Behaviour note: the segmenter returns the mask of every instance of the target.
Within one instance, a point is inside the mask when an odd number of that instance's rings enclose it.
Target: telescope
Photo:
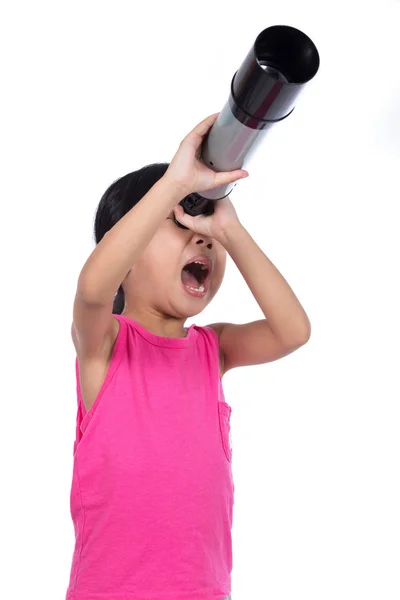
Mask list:
[[[264,29],[258,36],[242,64],[232,78],[229,98],[203,142],[200,155],[203,163],[216,172],[228,172],[243,168],[245,160],[251,157],[273,124],[287,118],[294,110],[297,97],[304,87],[317,73],[319,66],[319,55],[316,47],[310,38],[298,29],[283,25],[276,25]],[[214,202],[228,196],[238,182],[216,187],[210,190],[191,193],[180,202],[185,212],[193,217],[202,214],[211,215],[214,211]],[[174,216],[175,224],[184,229],[189,229],[179,223]]]

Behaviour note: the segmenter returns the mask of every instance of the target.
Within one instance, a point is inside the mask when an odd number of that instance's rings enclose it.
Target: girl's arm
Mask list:
[[[223,373],[236,367],[262,364],[276,360],[296,350],[307,342],[311,333],[311,326],[307,315],[288,283],[241,224],[239,222],[231,226],[220,240],[242,274],[254,297],[265,315],[266,319],[243,324],[217,323],[210,326],[217,332],[220,341],[221,361],[223,365]]]
[[[183,139],[165,174],[149,191],[101,240],[84,265],[78,281],[78,288],[86,301],[98,304],[105,304],[110,302],[135,262],[147,246],[163,222],[183,198],[191,193],[209,189],[234,182],[248,175],[246,171],[239,169],[234,171],[217,173],[207,167],[199,158],[199,150],[205,137],[217,119],[220,113],[215,113],[202,121]]]
[[[143,198],[106,233],[89,257],[83,267],[78,280],[78,288],[80,295],[86,302],[101,305],[107,304],[112,301],[120,285],[137,259],[145,249],[171,211],[183,198],[180,188],[164,176],[156,182]]]

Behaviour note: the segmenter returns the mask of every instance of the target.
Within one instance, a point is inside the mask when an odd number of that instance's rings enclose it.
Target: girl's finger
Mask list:
[[[220,113],[219,112],[212,115],[211,115],[199,123],[188,135],[191,136],[198,136],[203,137],[208,131],[217,119]]]
[[[174,213],[177,220],[183,225],[190,228],[190,226],[192,222],[193,217],[192,217],[186,213],[185,212],[183,208],[179,203],[174,209]]]
[[[234,170],[236,171],[228,172],[216,173],[215,182],[215,186],[225,185],[229,183],[232,183],[245,178],[249,176],[248,172],[244,170]]]

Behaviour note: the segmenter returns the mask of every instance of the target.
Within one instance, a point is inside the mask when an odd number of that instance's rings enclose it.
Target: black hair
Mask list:
[[[124,216],[128,213],[165,173],[170,163],[152,163],[140,169],[125,175],[113,182],[104,193],[99,203],[95,216],[94,231],[95,241],[97,245],[107,232]],[[125,303],[125,296],[123,288],[121,284],[114,298],[113,310],[113,314],[121,314],[124,309]]]

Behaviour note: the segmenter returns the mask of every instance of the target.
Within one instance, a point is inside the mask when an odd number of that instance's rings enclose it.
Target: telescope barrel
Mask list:
[[[299,30],[289,26],[277,25],[263,30],[258,36],[242,64],[232,79],[229,98],[202,144],[201,159],[207,166],[217,172],[230,171],[243,168],[244,162],[252,156],[272,125],[286,118],[293,112],[298,95],[304,87],[317,73],[319,66],[319,55],[316,47],[310,38]],[[221,186],[208,190],[191,194],[180,202],[186,213],[194,216],[200,214],[212,214],[214,210],[214,201],[224,198],[233,190],[236,183]]]

